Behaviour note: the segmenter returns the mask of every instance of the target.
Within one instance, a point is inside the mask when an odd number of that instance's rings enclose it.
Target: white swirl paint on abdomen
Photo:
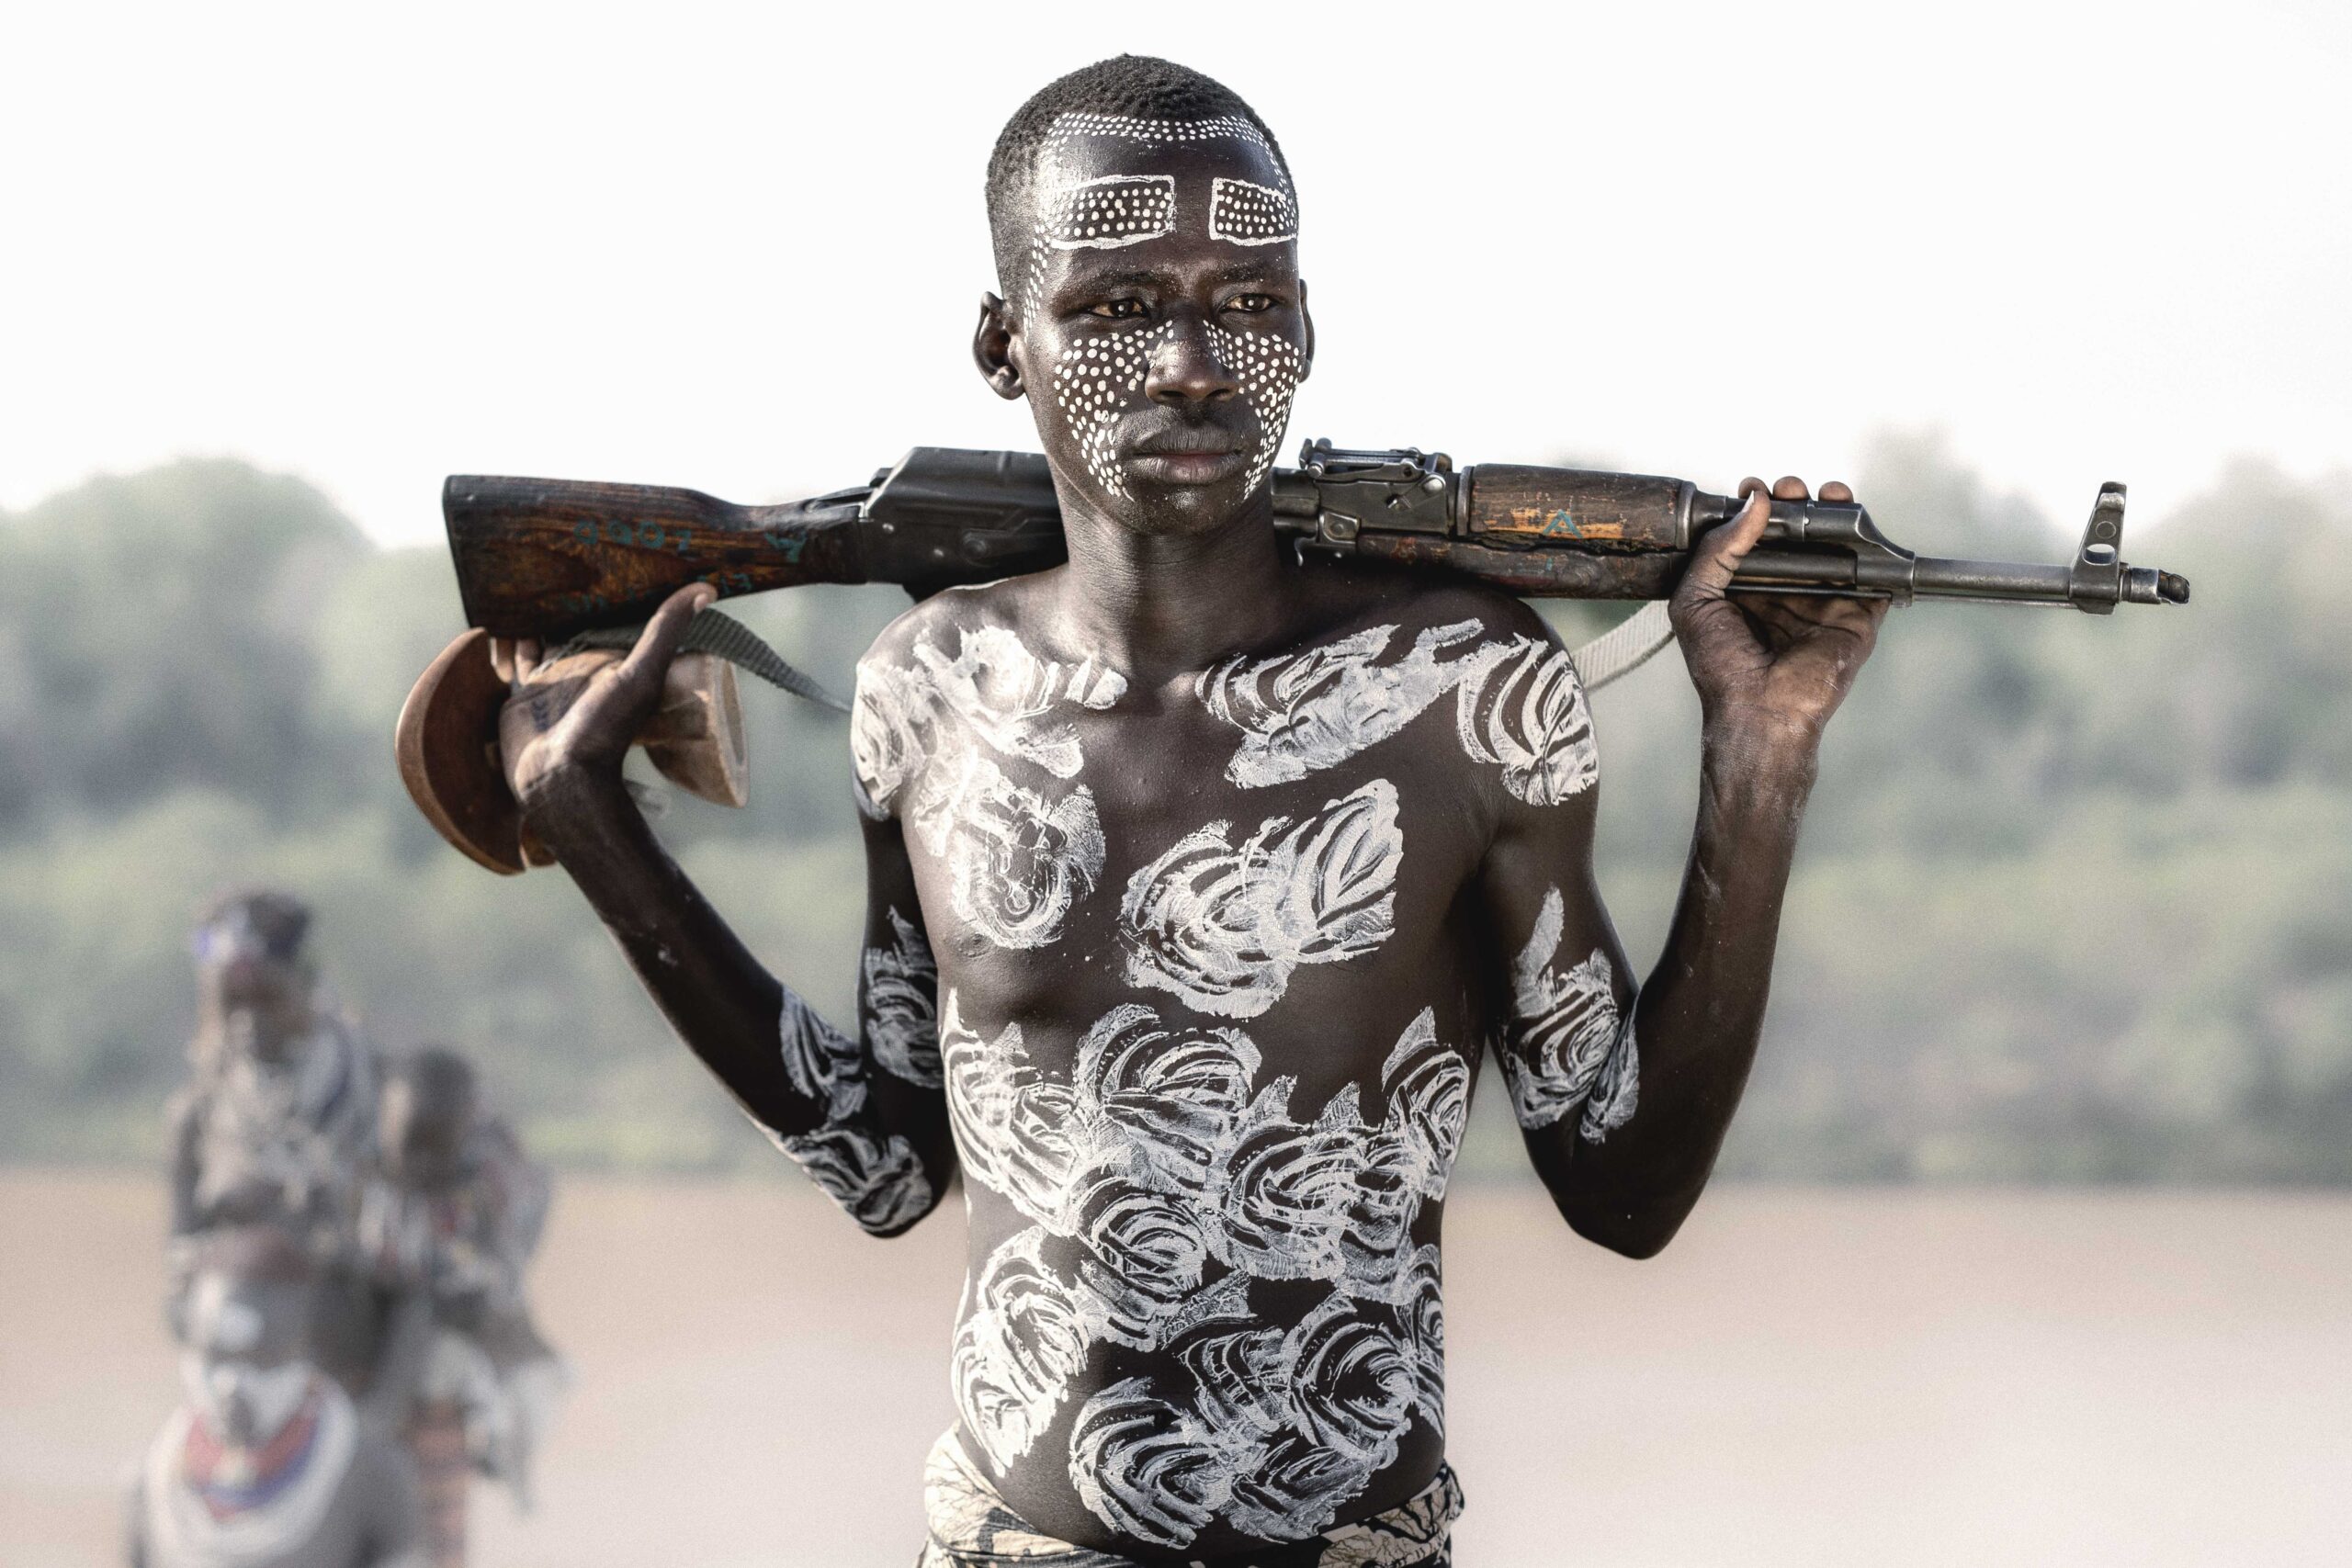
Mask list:
[[[1068,1083],[1034,1066],[1016,1024],[989,1041],[965,1025],[953,991],[942,1005],[941,1047],[950,1114],[968,1179],[1004,1195],[1033,1224],[989,1257],[956,1343],[956,1397],[975,1441],[1001,1469],[1026,1453],[1054,1419],[1090,1348],[1101,1342],[1170,1351],[1190,1375],[1175,1395],[1136,1378],[1100,1391],[1077,1413],[1069,1458],[1070,1482],[1097,1517],[1145,1541],[1181,1546],[1216,1514],[1271,1540],[1311,1535],[1389,1461],[1409,1420],[1441,1421],[1442,1336],[1435,1247],[1413,1247],[1409,1232],[1423,1202],[1442,1197],[1466,1116],[1470,1064],[1438,1040],[1432,1009],[1412,1020],[1382,1066],[1382,1121],[1365,1125],[1354,1084],[1335,1094],[1312,1123],[1290,1119],[1291,1077],[1253,1089],[1260,1051],[1238,1029],[1174,1023],[1142,1003],[1114,1008],[1080,1038]],[[1252,1328],[1248,1286],[1255,1279],[1327,1281],[1329,1296],[1295,1330]],[[1057,1269],[1047,1237],[1075,1261]]]

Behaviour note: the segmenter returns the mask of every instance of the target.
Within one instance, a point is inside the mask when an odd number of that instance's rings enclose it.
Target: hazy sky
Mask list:
[[[1166,53],[1226,79],[1272,122],[1297,174],[1319,355],[1291,434],[1448,449],[1464,462],[1577,456],[1727,486],[1744,472],[1843,473],[1874,429],[1942,425],[1962,457],[2076,524],[2105,478],[2130,481],[2138,516],[2156,517],[2240,453],[2268,453],[2297,472],[2351,471],[2352,6],[1376,5],[554,6],[17,6],[0,29],[0,506],[20,506],[86,475],[188,453],[234,453],[311,478],[384,540],[434,538],[442,475],[483,470],[688,484],[749,502],[854,483],[910,445],[1033,446],[1024,410],[989,396],[967,357],[975,301],[991,282],[982,211],[984,160],[1004,116],[1052,74],[1122,49]],[[1887,520],[1907,543],[1956,550],[1924,520]]]

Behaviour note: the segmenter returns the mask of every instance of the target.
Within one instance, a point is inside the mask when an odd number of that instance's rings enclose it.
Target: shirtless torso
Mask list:
[[[1566,651],[1524,604],[1476,587],[1285,555],[1274,534],[1265,479],[1315,344],[1295,265],[1295,198],[1278,151],[1238,99],[1165,62],[1119,60],[1048,87],[1007,129],[989,192],[1008,300],[987,297],[974,352],[994,390],[1030,400],[1062,501],[1069,565],[916,605],[862,661],[851,732],[870,876],[858,1030],[836,1032],[749,955],[654,839],[617,777],[702,588],[673,596],[628,659],[569,697],[535,683],[536,649],[499,648],[519,685],[504,739],[516,796],[675,1026],[754,1119],[869,1231],[895,1235],[930,1212],[960,1171],[970,1215],[969,1267],[951,1359],[962,1453],[1025,1527],[1121,1557],[1182,1562],[1316,1535],[1415,1497],[1443,1465],[1441,1211],[1481,1051],[1496,1051],[1535,1167],[1577,1232],[1633,1257],[1662,1247],[1702,1189],[1756,1048],[1783,888],[1821,728],[1870,649],[1879,612],[1838,601],[1731,604],[1723,587],[1763,522],[1758,506],[1702,547],[1673,610],[1707,721],[1700,824],[1667,952],[1640,987],[1600,902],[1590,863],[1600,768],[1589,712]]]

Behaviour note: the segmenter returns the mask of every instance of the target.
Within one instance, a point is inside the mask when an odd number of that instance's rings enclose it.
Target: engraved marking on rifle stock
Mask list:
[[[1577,522],[1567,508],[1519,507],[1510,509],[1503,521],[1490,524],[1486,531],[1495,533],[1522,534],[1536,536],[1606,540],[1617,540],[1625,537],[1625,525],[1621,522]]]

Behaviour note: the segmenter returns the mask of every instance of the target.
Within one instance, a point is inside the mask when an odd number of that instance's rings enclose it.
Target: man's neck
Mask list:
[[[1282,637],[1294,608],[1294,578],[1284,568],[1282,542],[1273,525],[1270,490],[1263,487],[1238,513],[1211,529],[1182,535],[1143,535],[1123,527],[1088,508],[1064,507],[1069,561],[1055,615],[1059,640],[1126,673],[1132,689],[1148,691],[1241,649],[1261,647]]]

